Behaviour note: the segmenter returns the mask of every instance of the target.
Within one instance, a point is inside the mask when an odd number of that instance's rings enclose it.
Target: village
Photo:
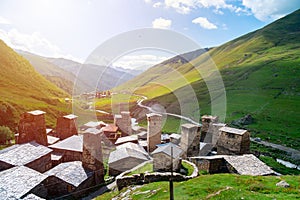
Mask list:
[[[185,180],[189,179],[182,172],[182,161],[187,162],[194,166],[196,173],[192,178],[198,175],[198,171],[205,171],[209,173],[232,173],[244,175],[276,175],[277,173],[250,153],[250,133],[246,130],[233,128],[219,122],[217,116],[204,115],[201,119],[203,124],[186,123],[181,125],[181,134],[162,134],[162,115],[155,113],[146,113],[147,129],[132,123],[130,111],[122,111],[114,116],[114,123],[106,123],[102,121],[91,121],[77,128],[77,116],[73,114],[66,115],[58,118],[55,130],[46,128],[45,112],[38,110],[34,110],[21,115],[18,128],[19,132],[16,136],[16,144],[0,151],[0,196],[12,199],[30,199],[79,198],[86,196],[107,183],[105,173],[116,182],[119,189],[132,184],[139,184],[156,181],[167,180],[165,176],[170,177],[170,170],[179,176],[178,180]],[[122,176],[132,169],[149,162],[153,163],[153,174],[146,179],[146,176]]]

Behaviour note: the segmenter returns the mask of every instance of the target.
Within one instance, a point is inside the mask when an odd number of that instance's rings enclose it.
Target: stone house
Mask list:
[[[159,145],[158,144],[158,148],[154,150],[151,154],[153,158],[153,170],[156,171],[171,171],[171,158],[173,161],[173,171],[177,171],[180,170],[181,166],[181,157],[183,153],[183,151],[179,146],[172,143],[168,143]]]
[[[20,144],[29,142],[34,141],[45,146],[47,146],[48,145],[47,140],[46,128],[45,121],[45,115],[44,117],[45,112],[38,110],[34,110],[36,111],[32,111],[24,113],[20,116],[20,119],[18,127],[19,135],[18,133],[17,142]]]
[[[181,140],[181,135],[180,134],[172,133],[170,136],[170,143],[171,141],[174,145],[175,144],[179,145]]]
[[[83,136],[81,135],[74,135],[70,137],[58,142],[54,144],[49,146],[49,148],[53,149],[53,152],[51,156],[52,157],[52,161],[54,166],[62,162],[78,161],[82,160],[83,144]]]
[[[212,134],[212,140],[211,142],[213,146],[216,146],[216,144],[219,138],[220,134],[221,133],[220,128],[227,126],[226,124],[222,123],[212,123],[212,124],[208,131],[209,134]]]
[[[87,188],[93,185],[95,185],[95,181],[93,179],[93,172],[86,170],[83,166],[81,161],[75,161],[71,162],[62,163],[44,173],[47,177],[40,185],[33,189],[33,193],[38,195],[43,198],[51,199],[56,197],[60,197],[64,196],[64,198],[78,198],[80,195],[85,193]]]
[[[47,177],[48,176],[29,168],[25,166],[17,166],[0,172],[0,198],[3,199],[26,199],[26,197],[30,196],[28,195],[33,196],[34,190],[37,186],[38,187]]]
[[[220,135],[216,145],[217,149],[217,153],[221,155],[239,155],[246,154],[250,152],[250,134],[247,130],[239,129],[228,127],[223,127],[219,129],[220,131]]]
[[[42,173],[46,171],[51,168],[52,165],[51,160],[51,154],[52,150],[49,148],[39,144],[33,141],[33,142],[26,143],[22,144],[17,144],[7,148],[0,151],[0,171],[2,171],[11,168],[15,166],[25,166],[35,170]]]
[[[188,124],[183,124],[181,127],[182,132],[181,135],[181,139],[180,146],[183,151],[184,151],[183,158],[189,157],[192,156],[197,156],[199,155],[200,147],[201,128],[201,126],[199,125],[191,124],[187,123]]]
[[[101,128],[102,131],[104,135],[107,139],[113,143],[115,143],[118,138],[121,137],[121,133],[118,133],[118,129],[119,129],[116,125],[112,124],[107,124],[106,126]]]
[[[141,152],[140,148],[137,150],[127,146],[122,147],[124,148],[118,148],[110,153],[108,162],[109,168],[109,175],[114,176],[116,176],[123,172],[133,168],[134,167],[144,162],[149,160],[149,156],[146,155],[142,152]]]
[[[118,149],[127,148],[128,148],[138,151],[148,157],[149,157],[149,155],[144,148],[140,145],[135,143],[129,142],[116,146],[117,151]]]
[[[151,114],[146,114],[147,118],[148,125],[147,128],[147,139],[148,149],[147,147],[148,152],[151,152],[155,150],[156,149],[156,145],[161,144],[161,138],[162,120],[162,115],[154,113],[149,113]]]
[[[56,132],[61,140],[63,140],[74,135],[78,135],[77,124],[76,120],[78,116],[71,114],[65,116],[57,118],[57,121]]]

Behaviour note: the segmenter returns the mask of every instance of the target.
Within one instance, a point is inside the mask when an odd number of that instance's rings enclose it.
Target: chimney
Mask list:
[[[19,124],[18,128],[19,132],[18,143],[20,144],[30,142],[35,140],[38,143],[42,145],[47,146],[47,137],[46,133],[45,116],[44,117],[45,112],[39,110],[35,110],[35,111],[26,112],[21,115]]]
[[[156,145],[159,144],[161,144],[161,138],[162,120],[162,115],[154,113],[149,113],[151,114],[146,114],[148,123],[147,134],[147,140],[148,146],[147,148],[148,152],[151,152],[156,149]]]
[[[64,116],[63,117],[59,117],[57,120],[57,124],[56,131],[60,139],[62,140],[74,135],[78,135],[78,132],[76,122],[77,116],[72,114]]]
[[[88,128],[83,134],[83,149],[82,164],[84,168],[94,172],[94,175],[96,184],[104,183],[104,173],[103,158],[102,154],[101,137],[102,131],[95,128]]]

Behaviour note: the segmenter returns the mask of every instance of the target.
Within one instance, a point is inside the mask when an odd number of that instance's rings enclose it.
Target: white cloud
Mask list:
[[[217,29],[217,26],[214,24],[208,21],[208,19],[204,17],[197,17],[199,18],[194,18],[196,19],[192,20],[192,23],[197,24],[199,24],[202,28],[207,29]]]
[[[7,19],[5,18],[0,16],[0,24],[4,24],[8,25],[12,23]]]
[[[113,66],[126,68],[135,69],[142,69],[144,70],[148,68],[164,61],[168,59],[168,57],[155,55],[143,54],[145,55],[127,55],[122,57],[115,62],[114,61]]]
[[[185,14],[189,14],[193,9],[200,8],[213,8],[216,10],[213,12],[217,13],[221,13],[223,12],[218,10],[223,9],[228,9],[232,11],[233,11],[238,8],[234,6],[225,2],[225,0],[165,0],[164,3],[167,8],[171,8],[175,9],[178,13]]]
[[[247,0],[243,0],[242,5],[249,9],[250,9],[253,14],[258,20],[268,22],[278,19],[293,11],[300,8],[300,1],[298,0]]]
[[[162,6],[162,2],[157,2],[152,5],[154,6],[152,7],[157,8]]]
[[[161,18],[162,17],[155,19],[152,23],[152,27],[155,28],[165,29],[169,29],[171,27],[172,21],[167,19]]]
[[[64,52],[57,46],[53,44],[45,38],[39,33],[37,32],[32,33],[34,34],[27,34],[21,33],[17,30],[16,29],[12,29],[8,31],[2,30],[0,28],[0,39],[1,39],[9,46],[14,49],[17,49],[30,52],[36,54],[43,56],[50,57],[60,57],[73,60],[75,61],[82,62],[82,60],[74,58],[74,57],[68,54],[64,54]]]

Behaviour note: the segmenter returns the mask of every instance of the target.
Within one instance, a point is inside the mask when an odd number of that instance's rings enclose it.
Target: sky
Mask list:
[[[6,44],[15,49],[19,49],[48,57],[62,57],[80,62],[84,62],[94,49],[112,37],[125,32],[143,28],[155,28],[172,30],[184,35],[196,42],[202,47],[212,47],[217,46],[247,33],[258,29],[300,8],[300,0],[0,0],[0,37]],[[172,55],[164,53],[154,53],[150,51],[142,51],[137,53],[130,53],[115,61],[115,65],[127,68],[137,68],[143,66],[148,67],[164,60]]]

